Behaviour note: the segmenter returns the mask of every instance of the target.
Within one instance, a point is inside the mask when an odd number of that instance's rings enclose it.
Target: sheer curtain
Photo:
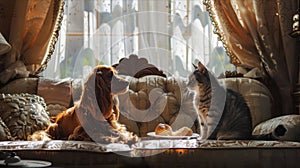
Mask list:
[[[65,0],[65,9],[64,18],[60,34],[60,39],[57,44],[54,54],[43,76],[55,78],[81,78],[85,76],[94,65],[101,64],[112,65],[119,62],[120,58],[127,57],[131,54],[135,54],[141,57],[147,58],[150,63],[165,71],[169,75],[186,76],[188,72],[192,70],[192,64],[194,61],[201,60],[214,72],[218,75],[224,71],[235,69],[230,63],[222,44],[213,32],[213,27],[209,19],[208,13],[205,9],[202,0],[150,0],[146,1],[130,0],[89,0],[83,1]]]

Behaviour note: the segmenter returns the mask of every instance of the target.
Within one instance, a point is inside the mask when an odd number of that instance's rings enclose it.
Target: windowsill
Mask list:
[[[34,159],[51,161],[53,166],[74,167],[78,166],[82,167],[86,166],[107,165],[114,166],[118,165],[125,166],[142,166],[147,165],[151,167],[160,167],[173,165],[176,166],[198,166],[202,165],[205,167],[209,166],[216,167],[236,166],[241,167],[259,167],[264,166],[268,167],[272,165],[276,167],[280,167],[288,165],[295,167],[297,164],[297,158],[300,151],[300,142],[274,141],[238,141],[234,140],[228,141],[217,141],[213,140],[205,141],[199,141],[195,139],[187,140],[159,140],[148,140],[140,142],[143,148],[134,149],[120,148],[123,145],[108,145],[112,148],[106,148],[102,145],[93,142],[73,141],[65,141],[55,140],[46,142],[40,141],[8,141],[0,142],[0,150],[14,151],[23,159]]]

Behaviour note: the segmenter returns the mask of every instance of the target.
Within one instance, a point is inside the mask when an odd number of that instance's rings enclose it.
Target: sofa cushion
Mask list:
[[[154,131],[156,126],[160,123],[166,123],[171,125],[174,130],[178,129],[184,126],[187,126],[192,128],[194,132],[199,132],[197,124],[198,122],[198,116],[193,103],[194,92],[188,90],[185,85],[185,79],[171,77],[167,78],[159,76],[150,75],[141,78],[127,77],[126,78],[130,83],[128,92],[123,95],[119,95],[120,107],[120,122],[126,125],[130,131],[132,131],[138,135],[143,137],[149,132]]]
[[[253,135],[259,135],[271,133],[279,140],[290,141],[296,141],[300,142],[300,115],[287,115],[283,116],[280,116],[266,121],[259,124],[255,127],[253,131]],[[279,133],[278,132],[280,128],[283,129],[283,132]]]
[[[46,128],[50,122],[50,119],[46,110],[46,105],[43,98],[39,96],[30,94],[0,94],[0,117],[3,121],[3,122],[8,128],[11,135],[14,139],[26,140],[28,135],[30,135],[37,130],[41,130]]]
[[[59,104],[63,106],[68,107],[70,106],[72,102],[71,88],[71,80],[69,79],[64,79],[59,81],[45,78],[39,78],[37,91],[37,95],[38,95],[44,98],[45,102],[48,104]]]
[[[250,109],[252,120],[252,124],[253,128],[258,124],[262,122],[272,118],[272,113],[273,99],[272,95],[269,90],[264,84],[257,80],[248,78],[239,77],[237,78],[229,78],[219,79],[220,84],[226,87],[236,91],[242,94],[246,101]]]

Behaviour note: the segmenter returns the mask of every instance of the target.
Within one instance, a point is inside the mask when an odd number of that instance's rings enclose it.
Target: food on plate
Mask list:
[[[193,135],[193,131],[189,128],[187,127],[183,127],[175,131],[173,131],[171,126],[167,124],[165,124],[161,123],[157,125],[155,129],[155,133],[156,135],[171,136],[191,136]]]
[[[172,135],[175,136],[192,136],[193,135],[193,131],[189,128],[187,127],[183,127],[181,128],[176,131],[174,131]]]
[[[155,134],[157,135],[172,136],[173,131],[170,125],[161,123],[157,125],[155,129]]]

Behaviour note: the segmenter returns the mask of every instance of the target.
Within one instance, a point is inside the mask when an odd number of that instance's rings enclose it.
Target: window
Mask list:
[[[60,38],[56,45],[56,49],[48,66],[44,73],[44,76],[55,78],[83,78],[96,64],[103,64],[112,65],[118,62],[120,58],[127,57],[131,54],[137,54],[138,56],[147,58],[150,63],[165,71],[167,74],[186,77],[188,73],[192,70],[192,64],[199,60],[203,61],[211,71],[218,75],[226,70],[232,70],[234,67],[230,63],[222,44],[213,33],[213,27],[210,21],[209,16],[201,0],[151,0],[147,1],[137,0],[87,0],[83,1],[73,0],[66,0],[65,5],[64,18],[60,33]]]

